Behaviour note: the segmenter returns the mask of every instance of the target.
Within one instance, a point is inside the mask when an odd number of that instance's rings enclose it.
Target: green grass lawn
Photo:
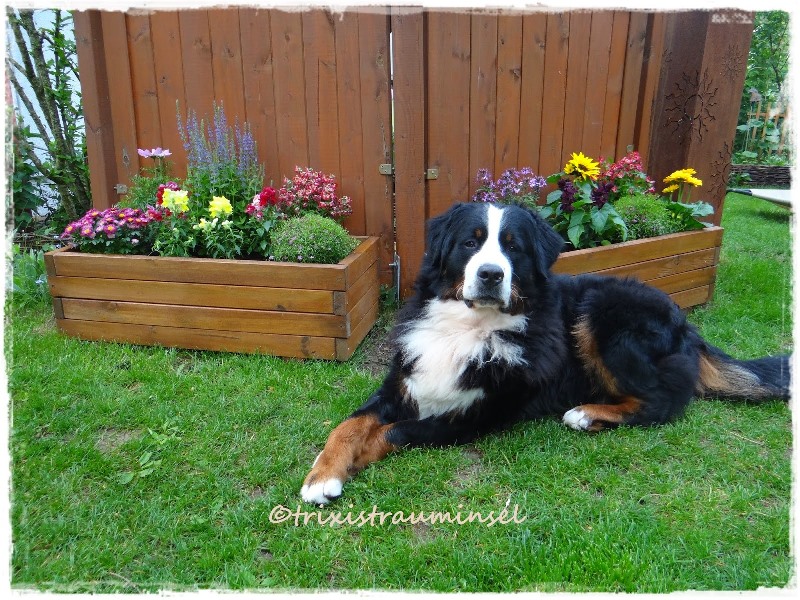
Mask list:
[[[601,591],[748,590],[763,586],[785,586],[795,568],[790,552],[791,410],[779,400],[760,405],[707,400],[694,403],[680,422],[654,429],[623,428],[594,436],[571,431],[555,420],[528,423],[466,447],[402,452],[368,468],[346,487],[344,498],[325,509],[300,504],[298,491],[308,468],[333,427],[359,405],[379,383],[363,350],[348,365],[87,342],[65,338],[55,330],[50,305],[15,293],[7,311],[6,347],[11,404],[13,587],[101,592],[210,588],[290,590],[363,589],[459,591]],[[724,215],[725,236],[714,301],[690,316],[711,342],[742,358],[791,350],[791,269],[789,212],[759,200],[729,194]],[[321,520],[335,513],[448,511],[461,513],[498,511],[518,506],[518,523],[488,525],[473,523],[343,525],[270,523],[276,507],[314,511]]]

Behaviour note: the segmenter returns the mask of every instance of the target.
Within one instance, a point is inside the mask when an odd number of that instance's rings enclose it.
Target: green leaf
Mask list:
[[[139,459],[139,463],[142,467],[143,466],[149,462],[152,457],[152,452],[146,451]]]
[[[556,184],[564,177],[564,173],[562,172],[558,172],[547,177],[546,179],[547,183],[552,184]]]
[[[549,204],[554,203],[560,201],[563,194],[562,190],[554,190],[547,195],[547,203]]]
[[[116,477],[117,482],[123,485],[129,484],[134,478],[134,473],[129,471],[121,473]]]
[[[574,226],[570,226],[568,230],[568,237],[573,246],[573,247],[577,249],[581,247],[580,240],[582,236],[584,230],[582,225],[578,225]]]
[[[592,211],[591,218],[593,228],[596,233],[600,233],[604,231],[606,227],[609,215],[607,211],[600,210]]]

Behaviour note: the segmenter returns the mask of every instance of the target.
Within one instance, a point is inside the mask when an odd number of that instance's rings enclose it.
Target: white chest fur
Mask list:
[[[433,300],[428,304],[422,317],[411,326],[399,339],[406,365],[416,361],[413,372],[405,381],[408,396],[417,403],[420,418],[444,414],[448,412],[464,410],[483,396],[483,389],[461,389],[459,381],[468,365],[473,362],[482,363],[501,361],[511,364],[523,364],[522,348],[500,338],[499,331],[523,331],[526,325],[526,317],[522,315],[508,315],[491,308],[469,308],[463,302],[452,300],[445,301]]]

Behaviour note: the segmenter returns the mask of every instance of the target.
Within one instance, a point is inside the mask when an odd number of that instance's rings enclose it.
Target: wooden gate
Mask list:
[[[392,217],[393,180],[379,172],[379,164],[392,162],[389,33],[388,10],[334,14],[323,11],[292,12],[246,8],[227,8],[210,10],[106,12],[100,11],[75,12],[75,26],[80,65],[94,206],[103,208],[115,203],[141,165],[136,148],[164,147],[172,149],[176,175],[185,174],[185,158],[177,128],[176,102],[185,118],[190,109],[201,118],[213,115],[213,102],[222,103],[228,120],[250,123],[266,168],[266,178],[280,185],[284,176],[292,177],[295,166],[310,166],[336,175],[341,191],[352,199],[353,215],[344,222],[352,234],[381,236],[382,281],[390,281],[394,239]]]
[[[160,12],[77,12],[75,21],[84,96],[92,189],[96,207],[116,202],[115,185],[125,185],[140,166],[136,147],[179,147],[174,104],[210,116],[214,100],[222,101],[229,119],[247,120],[253,127],[268,177],[278,183],[299,164],[337,174],[342,192],[353,198],[354,214],[345,224],[356,235],[381,235],[382,280],[389,283],[394,249],[402,259],[401,295],[408,295],[424,252],[424,220],[473,195],[477,170],[488,167],[497,178],[505,168],[529,166],[542,176],[558,171],[573,151],[614,160],[633,147],[642,154],[647,170],[658,181],[673,170],[693,166],[708,185],[702,195],[718,209],[714,221],[719,222],[752,26],[751,15],[740,11],[665,13],[620,11],[503,13],[484,11],[463,12],[395,7],[336,13],[320,10],[292,12],[246,8]],[[177,173],[184,169],[178,152]]]

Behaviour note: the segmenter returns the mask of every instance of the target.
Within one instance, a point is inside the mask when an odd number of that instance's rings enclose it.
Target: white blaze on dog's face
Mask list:
[[[511,263],[501,247],[501,232],[503,223],[504,209],[487,203],[486,208],[486,238],[479,250],[468,262],[464,271],[463,299],[474,305],[483,306],[498,305],[502,308],[508,307],[511,301],[512,283],[512,268]]]

